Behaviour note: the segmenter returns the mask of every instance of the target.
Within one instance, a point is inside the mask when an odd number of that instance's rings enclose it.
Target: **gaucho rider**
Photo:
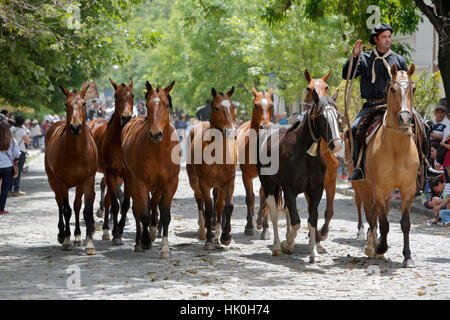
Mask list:
[[[387,98],[386,88],[387,82],[391,79],[390,68],[395,62],[399,70],[408,70],[405,58],[398,54],[390,50],[391,42],[391,37],[393,30],[390,25],[383,23],[378,23],[372,30],[369,42],[376,46],[372,50],[361,53],[360,63],[356,66],[358,56],[363,48],[362,40],[357,40],[353,49],[353,60],[352,75],[355,67],[357,69],[355,77],[361,75],[360,85],[361,97],[367,100],[351,125],[353,136],[353,143],[354,147],[353,154],[353,163],[356,168],[354,172],[347,180],[358,181],[365,179],[363,164],[364,164],[364,157],[357,164],[361,147],[356,140],[356,131],[361,120],[367,112],[378,105],[386,104]],[[347,74],[350,62],[350,57],[343,68],[342,75],[343,79],[347,79]],[[432,175],[440,174],[429,166],[426,171]]]

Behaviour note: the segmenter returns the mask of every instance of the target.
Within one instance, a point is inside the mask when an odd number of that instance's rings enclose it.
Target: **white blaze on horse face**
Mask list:
[[[343,144],[339,134],[338,117],[338,116],[337,112],[335,108],[329,105],[325,107],[325,115],[332,133],[332,137],[333,141],[335,147],[334,152],[339,152],[342,147]]]
[[[153,100],[157,107],[159,105],[160,99],[159,97],[155,97],[154,99],[153,97]]]
[[[261,99],[261,104],[265,107],[267,105],[268,101],[266,98],[262,98],[264,99]]]
[[[231,102],[229,100],[223,99],[225,100],[222,100],[221,104],[226,110],[226,114],[228,119],[231,124],[231,128],[227,129],[230,130],[234,130],[236,129],[232,120],[230,108],[231,106]]]

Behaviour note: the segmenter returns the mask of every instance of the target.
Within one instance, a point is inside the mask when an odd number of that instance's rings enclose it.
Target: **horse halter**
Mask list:
[[[315,135],[312,128],[313,126],[311,122],[312,115],[311,114],[312,107],[308,111],[307,117],[308,123],[308,127],[311,137],[314,141],[310,148],[306,152],[312,156],[317,156],[317,151],[319,139]],[[324,114],[327,121],[327,128],[330,127],[329,121],[331,121],[337,126],[337,121],[338,117],[336,109],[328,103],[319,114],[315,115],[318,116]],[[340,141],[342,144],[342,140],[337,133],[337,137],[330,139],[327,143],[327,149],[323,152],[331,152],[330,145],[332,143],[335,141]],[[328,139],[328,129],[327,131],[327,141]],[[338,128],[336,127],[335,130]]]
[[[388,89],[390,89],[393,83],[398,85],[400,89],[402,94],[401,109],[397,114],[397,119],[401,124],[403,115],[405,115],[412,119],[413,115],[412,111],[408,107],[406,99],[407,95],[406,93],[408,88],[414,84],[414,82],[409,80],[402,80],[398,81],[394,80],[390,80],[388,83]],[[388,129],[392,131],[399,132],[411,136],[413,135],[410,128],[411,124],[403,125],[400,124],[399,127],[398,129],[394,129],[387,126],[386,121],[387,112],[386,112],[383,119],[383,126]],[[397,102],[397,89],[395,92],[395,98]],[[410,90],[411,98],[412,101],[412,90]]]

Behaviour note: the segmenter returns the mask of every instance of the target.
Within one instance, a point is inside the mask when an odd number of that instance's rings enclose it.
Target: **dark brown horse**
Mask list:
[[[120,86],[110,79],[110,81],[115,91],[115,110],[109,121],[105,119],[98,120],[96,119],[92,126],[94,139],[98,149],[98,171],[104,174],[107,190],[104,204],[105,210],[102,240],[111,240],[109,232],[109,210],[111,206],[114,226],[112,234],[113,234],[112,245],[122,245],[121,237],[125,224],[126,212],[122,212],[122,216],[120,222],[118,222],[118,214],[120,207],[119,200],[118,187],[122,181],[120,177],[123,169],[122,156],[121,135],[122,129],[132,117],[134,92],[133,94],[133,81],[131,78],[127,86],[123,82]]]
[[[328,148],[327,143],[322,139],[320,139],[321,143],[320,144],[321,152],[326,168],[326,172],[324,184],[324,188],[326,193],[326,207],[324,215],[325,217],[325,221],[318,235],[321,241],[325,240],[328,236],[329,224],[334,214],[334,201],[336,190],[336,181],[339,162],[333,154]],[[312,94],[313,90],[315,90],[319,97],[328,97],[327,89],[328,89],[327,81],[331,73],[329,72],[321,78],[317,79],[312,78],[308,70],[305,70],[304,74],[307,81],[308,81],[307,90],[307,95],[305,99],[305,103],[310,105],[313,103]],[[338,152],[342,146],[342,141],[336,141],[335,146],[335,152]],[[332,99],[335,103],[338,95],[338,91],[333,95]],[[323,251],[323,249],[320,245],[316,247],[318,251]],[[343,120],[340,117],[338,123]],[[309,204],[309,198],[306,196],[307,200]],[[335,107],[334,103],[332,106]]]
[[[93,239],[93,235],[95,231],[93,213],[93,203],[95,198],[94,185],[98,155],[96,145],[86,124],[86,113],[84,96],[89,86],[79,92],[71,92],[61,87],[62,92],[66,95],[66,120],[59,121],[51,126],[45,136],[45,168],[50,186],[54,192],[59,211],[58,240],[62,245],[62,250],[72,250],[70,239],[70,225],[71,211],[68,194],[69,188],[76,187],[76,193],[74,203],[74,208],[76,220],[74,246],[82,246],[79,216],[83,194],[85,203],[83,214],[86,225],[86,237],[87,241],[85,253],[91,255],[96,254]]]
[[[198,235],[201,240],[206,238],[205,249],[210,250],[215,249],[212,230],[215,226],[215,242],[218,243],[220,237],[221,244],[228,245],[231,241],[231,217],[233,210],[233,196],[236,165],[237,161],[236,146],[234,110],[233,104],[230,98],[234,91],[234,86],[227,94],[219,93],[212,87],[211,93],[213,98],[211,105],[211,121],[198,123],[190,133],[190,138],[188,142],[189,154],[186,167],[190,184],[194,192],[194,196],[197,202],[199,218],[198,222],[199,226]],[[211,189],[214,189],[214,208],[210,198]],[[213,224],[213,214],[217,220],[217,225]]]
[[[308,222],[310,237],[309,243],[310,255],[309,262],[314,262],[316,244],[320,241],[317,230],[318,206],[322,196],[326,170],[320,150],[317,145],[320,138],[324,139],[330,149],[333,150],[336,139],[331,128],[337,125],[338,117],[329,107],[332,100],[326,97],[319,98],[317,92],[313,89],[312,96],[314,103],[302,122],[298,121],[286,131],[282,132],[277,140],[275,134],[270,135],[263,143],[261,150],[270,150],[269,155],[271,159],[269,167],[275,165],[276,173],[266,173],[262,171],[269,165],[262,165],[260,158],[260,152],[258,152],[257,163],[258,174],[263,187],[265,200],[268,205],[274,231],[274,242],[272,254],[279,255],[283,252],[289,254],[293,253],[296,235],[300,227],[300,219],[297,211],[296,198],[299,193],[304,193],[310,199],[308,207],[309,216]],[[280,244],[278,232],[278,214],[277,205],[280,187],[284,194],[285,203],[288,209],[291,228],[286,236],[287,240]],[[272,153],[278,150],[278,158]]]
[[[251,88],[254,95],[252,115],[251,119],[240,126],[237,135],[237,144],[240,166],[242,173],[242,178],[246,192],[247,222],[244,232],[245,235],[254,235],[255,231],[254,206],[255,202],[255,196],[253,190],[253,179],[258,177],[256,166],[256,154],[257,150],[256,143],[256,136],[259,132],[259,128],[267,128],[272,125],[271,119],[273,104],[271,98],[273,91],[271,87],[268,92],[258,92],[255,88]],[[260,196],[260,211],[264,206],[263,197]]]
[[[155,236],[157,220],[157,209],[159,203],[160,218],[163,230],[163,235],[161,245],[161,258],[169,258],[168,228],[171,218],[170,213],[171,203],[178,185],[178,176],[180,168],[180,150],[178,137],[174,127],[170,124],[169,117],[172,106],[170,92],[174,85],[174,81],[164,89],[154,89],[147,80],[146,85],[147,91],[146,96],[147,118],[141,117],[132,119],[124,128],[122,132],[122,144],[124,168],[124,179],[125,185],[124,196],[125,200],[129,192],[133,201],[132,208],[136,223],[136,239],[135,252],[141,252],[150,248]],[[152,213],[150,218],[149,205],[149,192],[153,192],[150,205]],[[150,223],[152,228],[152,236],[149,232]]]

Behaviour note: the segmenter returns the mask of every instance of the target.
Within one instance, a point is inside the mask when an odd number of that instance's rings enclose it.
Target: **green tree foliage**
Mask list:
[[[1,0],[0,7],[0,96],[13,105],[26,105],[38,111],[42,107],[50,108],[58,112],[64,108],[63,97],[58,87],[59,84],[74,90],[79,90],[83,82],[100,75],[114,63],[122,63],[126,57],[123,52],[123,46],[134,46],[149,47],[157,41],[157,33],[128,32],[124,24],[132,15],[136,6],[142,0],[64,1]],[[79,28],[76,27],[76,10],[68,10],[70,5],[79,6],[80,20]]]
[[[442,80],[440,72],[432,73],[423,72],[422,74],[413,74],[413,81],[415,81],[415,85],[416,89],[414,95],[414,106],[417,111],[423,116],[428,119],[432,118],[432,113],[436,104],[440,97],[440,85],[442,82]]]

